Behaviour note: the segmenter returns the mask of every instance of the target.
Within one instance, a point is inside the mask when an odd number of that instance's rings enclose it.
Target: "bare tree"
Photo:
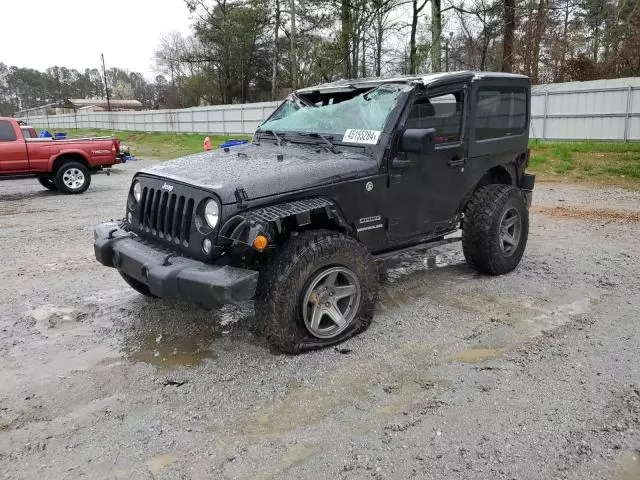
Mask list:
[[[174,31],[160,38],[159,45],[154,53],[156,64],[158,71],[169,76],[172,85],[176,85],[184,75],[182,58],[187,50],[187,41],[178,31]]]

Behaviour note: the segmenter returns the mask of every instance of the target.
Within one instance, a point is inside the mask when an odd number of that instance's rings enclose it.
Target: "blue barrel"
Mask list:
[[[40,138],[50,138],[52,137],[51,133],[45,130],[42,130],[39,135]]]
[[[243,140],[229,139],[224,143],[220,145],[220,148],[226,148],[239,145],[246,144],[249,142],[247,140]]]
[[[65,132],[56,132],[58,133],[54,133],[55,139],[66,139],[67,137],[67,133]]]

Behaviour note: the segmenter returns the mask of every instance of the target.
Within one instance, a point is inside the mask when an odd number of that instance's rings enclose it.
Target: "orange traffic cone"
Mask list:
[[[212,146],[210,138],[207,135],[204,140],[204,150],[207,151],[211,150]]]

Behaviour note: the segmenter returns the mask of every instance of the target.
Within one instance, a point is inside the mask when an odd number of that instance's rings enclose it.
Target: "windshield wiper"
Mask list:
[[[326,145],[328,150],[335,154],[340,153],[337,149],[335,145],[329,140],[335,138],[332,136],[326,136],[320,133],[312,132],[298,132],[299,134],[315,138],[320,138]]]
[[[276,139],[277,146],[281,146],[283,137],[284,137],[284,134],[280,133],[280,135],[275,132],[276,131],[270,130],[259,130],[259,133],[263,133],[270,134]]]

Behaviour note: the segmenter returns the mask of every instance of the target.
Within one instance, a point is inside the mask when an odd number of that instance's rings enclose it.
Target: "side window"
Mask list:
[[[417,99],[412,106],[405,124],[406,128],[432,128],[436,129],[435,138],[435,144],[443,144],[455,142],[459,142],[461,137],[461,130],[463,103],[463,91],[460,91],[432,97]]]
[[[527,119],[527,96],[526,89],[515,87],[480,87],[477,94],[476,115],[474,124],[476,140],[482,140],[507,137],[524,133]]]
[[[30,138],[34,138],[37,136],[32,134],[33,133],[32,131],[33,129],[26,127],[21,127],[21,132],[23,136],[23,138],[27,139]]]
[[[5,120],[0,120],[0,142],[5,142],[16,141],[17,139],[15,132],[12,125],[9,121]]]

